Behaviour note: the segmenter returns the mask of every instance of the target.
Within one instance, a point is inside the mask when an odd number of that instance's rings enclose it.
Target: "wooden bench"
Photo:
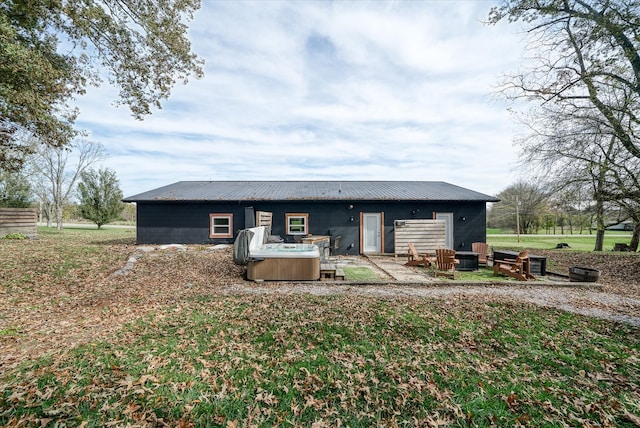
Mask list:
[[[345,275],[343,270],[336,267],[336,265],[331,263],[321,263],[320,270],[320,280],[345,280]]]
[[[335,280],[336,274],[336,265],[331,263],[321,263],[320,270],[320,279],[323,280]]]

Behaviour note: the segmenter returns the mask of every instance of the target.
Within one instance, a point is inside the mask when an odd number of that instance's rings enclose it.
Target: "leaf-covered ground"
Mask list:
[[[403,297],[401,288],[388,287],[383,297],[345,291],[335,294],[327,283],[324,296],[288,292],[297,285],[269,284],[258,286],[242,281],[242,270],[231,263],[230,251],[197,246],[142,253],[135,248],[133,232],[67,232],[44,234],[35,241],[0,241],[0,425],[102,425],[163,426],[381,425],[534,426],[635,426],[640,424],[640,331],[633,327],[522,303],[515,297],[457,293],[438,299]],[[588,254],[590,266],[602,268],[603,295],[638,297],[638,276],[619,279],[620,266],[637,273],[638,257],[621,261]],[[572,253],[553,252],[553,263],[577,265]],[[127,275],[114,275],[134,254],[138,259]]]
[[[191,247],[188,252],[171,249],[141,255],[136,249],[134,232],[104,230],[102,234],[96,232],[65,230],[62,235],[55,232],[40,234],[40,239],[20,241],[0,240],[0,308],[0,342],[3,348],[0,363],[5,365],[88,341],[95,337],[105,337],[116,331],[125,323],[136,319],[149,311],[162,310],[166,306],[198,295],[211,293],[228,284],[242,281],[242,269],[232,264],[230,251],[209,251],[204,247]],[[127,275],[114,275],[135,254],[140,257]]]
[[[561,273],[568,273],[569,267],[576,266],[592,268],[602,271],[602,275],[599,283],[603,284],[606,292],[634,298],[640,298],[640,253],[612,252],[581,252],[566,250],[534,250],[535,254],[547,257],[550,270]]]
[[[85,344],[60,357],[43,359],[3,374],[0,389],[0,422],[8,425],[23,423],[38,425],[51,421],[74,425],[100,426],[110,422],[118,425],[247,426],[374,426],[443,426],[515,426],[520,425],[633,426],[640,414],[640,356],[638,330],[524,305],[460,300],[448,302],[345,296],[265,295],[215,297],[174,304],[138,320],[108,339]]]

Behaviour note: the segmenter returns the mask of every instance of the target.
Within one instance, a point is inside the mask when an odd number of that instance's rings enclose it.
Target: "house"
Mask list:
[[[232,243],[239,230],[255,226],[265,214],[273,235],[278,235],[286,242],[293,242],[301,236],[316,235],[340,237],[337,254],[394,253],[394,231],[404,220],[421,219],[437,219],[445,223],[446,246],[458,250],[470,251],[472,242],[486,240],[486,202],[498,202],[496,198],[444,182],[428,181],[182,181],[126,198],[122,201],[137,204],[137,244],[166,244],[171,243],[200,244]]]

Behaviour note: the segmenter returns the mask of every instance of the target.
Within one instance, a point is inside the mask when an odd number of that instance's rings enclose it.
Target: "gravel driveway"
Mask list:
[[[225,287],[225,292],[236,294],[261,294],[274,293],[287,294],[340,295],[353,294],[384,297],[404,297],[449,299],[482,298],[526,302],[545,307],[551,307],[582,315],[640,326],[640,300],[621,296],[601,291],[564,287],[506,285],[502,286],[460,285],[398,285],[394,284],[378,285],[360,285],[317,283],[307,283],[285,284],[274,283],[272,284],[238,284]]]

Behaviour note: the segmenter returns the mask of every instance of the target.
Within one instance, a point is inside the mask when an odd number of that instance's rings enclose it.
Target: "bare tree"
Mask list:
[[[540,222],[540,214],[544,211],[548,198],[548,193],[541,184],[519,181],[509,186],[497,195],[501,201],[493,205],[488,215],[488,220],[492,226],[505,227],[511,227],[519,230],[525,233],[534,233]]]
[[[629,246],[632,251],[637,251],[640,243],[640,159],[631,156],[627,156],[617,160],[618,164],[615,168],[611,170],[608,180],[608,186],[604,191],[604,197],[609,201],[617,205],[622,210],[622,215],[619,221],[630,219],[634,222],[633,234]]]
[[[636,216],[632,209],[640,200],[638,192],[637,165],[640,160],[631,155],[620,141],[608,122],[597,109],[578,108],[569,102],[547,104],[531,111],[521,120],[529,132],[516,141],[522,147],[521,164],[545,176],[553,178],[557,192],[584,190],[594,202],[595,222],[597,232],[595,250],[600,252],[603,248],[604,235],[607,224],[606,214],[612,204],[618,205],[625,209],[628,216]],[[628,99],[620,100],[620,105],[624,104]]]
[[[51,218],[55,219],[57,229],[62,230],[63,205],[70,200],[81,174],[92,165],[106,157],[107,153],[102,144],[84,140],[73,142],[69,148],[57,148],[42,146],[31,159],[31,167],[33,174],[33,182],[42,208],[46,210],[47,223],[50,224]]]
[[[489,23],[496,23],[502,20],[521,21],[528,29],[530,58],[523,71],[506,77],[501,92],[509,99],[524,99],[538,104],[539,109],[527,123],[532,132],[524,140],[523,161],[543,169],[545,175],[554,177],[560,188],[583,184],[590,188],[590,193],[595,202],[595,218],[597,233],[595,250],[602,250],[607,206],[613,203],[623,207],[631,218],[638,216],[636,207],[640,191],[635,175],[636,162],[640,157],[640,118],[636,115],[640,108],[640,0],[502,0],[501,5],[492,9],[489,15]]]
[[[51,227],[53,220],[54,222],[55,212],[51,196],[51,192],[44,176],[39,174],[32,176],[31,180],[34,196],[38,203],[39,222],[46,220],[47,227]]]
[[[524,22],[529,27],[531,59],[529,69],[506,78],[504,86],[505,94],[511,98],[523,98],[540,103],[567,103],[578,108],[595,109],[627,152],[640,159],[640,146],[638,138],[640,119],[636,114],[640,105],[640,2],[636,0],[536,0],[503,0],[501,6],[491,9],[488,22],[495,23],[504,20]],[[622,99],[627,101],[623,104],[619,103]]]

